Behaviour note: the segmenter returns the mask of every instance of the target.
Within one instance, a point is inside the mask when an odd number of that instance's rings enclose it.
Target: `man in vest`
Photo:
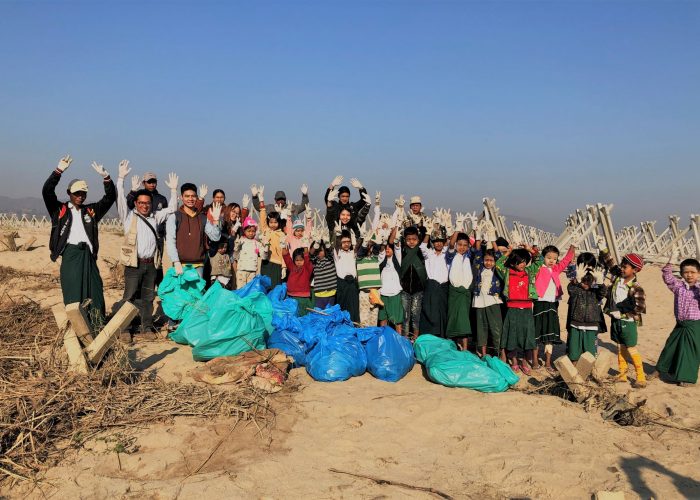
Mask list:
[[[169,176],[169,181],[165,183],[170,189],[170,201],[166,203],[167,208],[162,208],[153,212],[152,207],[154,201],[152,191],[141,189],[134,193],[134,209],[128,209],[128,199],[125,195],[124,180],[130,171],[128,159],[119,163],[119,175],[117,185],[117,208],[124,230],[124,242],[121,248],[120,261],[125,267],[124,271],[125,287],[123,301],[133,302],[139,297],[141,323],[140,332],[144,339],[156,339],[153,323],[153,304],[155,293],[157,271],[161,264],[162,246],[158,229],[175,210],[177,203],[177,190],[178,176],[172,172]]]
[[[77,303],[90,299],[87,311],[90,322],[94,330],[100,329],[104,321],[105,307],[102,282],[96,262],[99,247],[98,230],[98,223],[109,210],[116,198],[115,186],[108,173],[103,166],[93,162],[91,167],[102,176],[105,194],[98,202],[85,204],[88,188],[87,182],[79,179],[70,180],[67,190],[70,202],[60,202],[55,193],[55,189],[61,179],[63,172],[70,166],[72,159],[69,155],[61,159],[57,167],[44,184],[42,191],[43,199],[52,221],[52,226],[49,244],[51,260],[56,261],[61,255],[60,278],[64,304]]]
[[[206,247],[206,238],[213,242],[218,242],[221,237],[221,233],[219,221],[223,204],[214,201],[207,214],[203,213],[198,206],[197,186],[191,183],[184,183],[180,189],[183,205],[171,216],[166,220],[166,250],[178,275],[183,273],[183,265],[187,264],[193,266],[201,276],[203,276]],[[169,330],[175,330],[175,323],[169,319]]]

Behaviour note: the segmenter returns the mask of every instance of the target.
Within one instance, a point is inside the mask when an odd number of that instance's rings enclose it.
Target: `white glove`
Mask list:
[[[379,207],[380,205],[381,207],[381,193],[380,191],[376,191],[375,194],[375,205]]]
[[[177,174],[173,172],[170,172],[168,176],[168,181],[165,182],[166,186],[171,189],[169,190],[175,191],[177,190],[179,178]]]
[[[124,179],[129,174],[131,170],[129,167],[129,161],[125,159],[120,162],[118,168],[118,175],[119,179]]]
[[[260,201],[263,202],[264,200],[264,185],[260,185],[259,187],[258,185],[258,196]]]
[[[497,240],[497,236],[496,231],[494,224],[490,221],[486,220],[484,226],[486,228],[487,238],[489,242],[494,242]]]
[[[104,178],[105,178],[109,177],[109,173],[104,169],[103,165],[99,164],[97,164],[94,160],[92,163],[92,168],[100,175]]]
[[[210,210],[212,217],[215,223],[218,222],[221,214],[222,208],[222,204],[219,202],[213,202],[211,207]]]
[[[335,188],[331,190],[328,195],[328,200],[331,201],[338,201],[339,191]]]
[[[260,233],[260,242],[265,246],[269,245],[270,240],[268,231],[264,231]]]
[[[131,190],[134,191],[138,191],[141,187],[141,180],[139,175],[133,175],[131,179]]]
[[[248,207],[250,203],[250,198],[248,194],[244,194],[242,199],[242,203],[241,208],[243,209],[248,208]]]
[[[369,205],[371,205],[371,199],[368,193],[367,192],[363,192],[362,195],[362,199]]]
[[[205,199],[206,196],[208,192],[208,186],[205,184],[201,184],[200,187],[199,198],[204,199]]]
[[[183,272],[183,268],[182,264],[178,261],[179,262],[174,262],[173,265],[174,266],[176,275],[181,275]]]
[[[604,252],[607,248],[604,236],[598,236],[596,239],[596,245],[599,251]]]
[[[680,252],[676,247],[671,253],[671,255],[669,259],[669,263],[671,263],[678,262],[680,259]]]
[[[585,276],[589,269],[585,265],[581,264],[577,265],[576,266],[576,279],[579,284],[584,276]]]
[[[63,172],[69,167],[73,160],[72,159],[70,155],[67,155],[60,159],[60,160],[57,166],[57,171],[58,169],[61,173]]]
[[[256,197],[258,194],[258,188],[256,184],[252,184],[254,185],[251,185],[250,190],[253,197]]]
[[[592,272],[594,278],[597,285],[602,285],[604,281],[604,276],[603,272],[601,268],[596,267]]]
[[[342,175],[338,175],[340,176],[337,176],[332,180],[331,185],[334,188],[340,185],[344,178]]]
[[[313,246],[313,248],[317,250],[320,249],[320,245],[319,241],[314,241]]]
[[[357,189],[362,189],[363,187],[362,183],[356,178],[351,178],[350,181],[352,186],[356,188]]]
[[[302,184],[300,188],[302,194],[304,195],[308,195],[308,185],[306,184]]]
[[[309,204],[306,204],[305,207],[305,211],[306,219],[309,220],[313,219],[313,212]]]
[[[464,227],[464,225],[465,215],[461,213],[457,213],[456,215],[455,224],[455,229],[458,231],[463,231]]]
[[[448,234],[451,235],[454,231],[451,214],[451,209],[449,209],[445,212],[444,213],[443,224],[445,227]]]
[[[570,240],[570,245],[576,248],[578,248],[580,245],[581,241],[580,236],[576,236]],[[532,238],[533,244],[535,244],[536,238]],[[532,231],[531,234],[532,236]]]
[[[398,199],[395,200],[395,206],[402,209],[405,205],[405,200],[403,195],[400,195]]]
[[[279,243],[281,248],[285,248],[286,246],[286,235],[284,234],[283,233],[280,237]]]
[[[334,232],[336,236],[338,236],[342,233],[342,229],[341,225],[339,221],[336,221],[334,227]]]
[[[620,318],[621,320],[621,315],[620,311],[611,311],[610,314],[611,317],[619,320]]]

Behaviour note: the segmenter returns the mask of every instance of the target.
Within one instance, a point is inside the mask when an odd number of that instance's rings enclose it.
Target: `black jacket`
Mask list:
[[[584,289],[579,283],[571,282],[567,288],[569,295],[569,319],[571,326],[578,327],[588,327],[599,326],[602,313],[600,302],[605,297],[607,289],[605,285]]]
[[[360,238],[360,231],[359,227],[363,224],[369,212],[370,206],[361,195],[368,192],[364,187],[359,189],[361,197],[357,202],[351,202],[344,205],[338,201],[330,201],[330,206],[328,206],[329,201],[328,196],[331,190],[327,189],[324,197],[324,201],[327,207],[326,212],[326,221],[332,243],[335,238],[334,232],[335,224],[339,220],[340,210],[347,209],[351,214],[351,218],[347,225],[342,225],[342,229],[347,229],[353,232],[358,242]]]
[[[52,226],[49,244],[51,261],[56,261],[65,248],[70,232],[72,222],[72,212],[67,202],[60,202],[55,193],[55,189],[61,178],[61,173],[56,169],[49,177],[43,186],[42,193],[43,199],[52,221]],[[117,195],[115,186],[111,178],[107,177],[104,181],[105,195],[96,203],[81,205],[81,219],[92,248],[93,257],[97,257],[99,247],[98,234],[98,224],[116,200]]]

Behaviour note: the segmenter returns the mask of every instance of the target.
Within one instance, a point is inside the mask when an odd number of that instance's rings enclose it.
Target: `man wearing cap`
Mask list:
[[[146,172],[141,179],[136,175],[132,176],[131,183],[131,190],[126,196],[127,208],[132,211],[135,207],[136,194],[139,190],[144,189],[150,192],[152,197],[153,202],[151,208],[151,214],[163,209],[168,208],[168,199],[157,191],[157,177],[155,173],[151,172]]]
[[[141,189],[134,194],[135,209],[127,209],[127,199],[124,193],[124,180],[130,171],[128,159],[119,163],[119,175],[117,185],[117,208],[124,230],[124,242],[121,248],[120,261],[125,267],[124,272],[125,288],[122,300],[133,302],[140,297],[140,311],[141,325],[140,332],[146,339],[154,339],[153,310],[157,271],[161,264],[162,252],[162,244],[161,237],[158,233],[158,227],[164,224],[168,216],[174,212],[177,205],[177,175],[171,173],[166,184],[170,189],[170,202],[168,207],[152,212],[153,190]]]
[[[284,191],[279,190],[275,194],[275,204],[266,204],[266,209],[268,213],[275,212],[273,211],[284,213],[283,210],[287,203],[287,198]],[[308,189],[307,185],[303,184],[300,189],[302,195],[301,204],[293,206],[291,213],[291,217],[296,217],[305,211],[306,206],[309,204]],[[260,205],[259,194],[257,188],[254,184],[251,188],[253,207],[256,211]]]
[[[421,240],[424,238],[427,231],[426,225],[427,217],[422,210],[422,202],[421,197],[416,195],[411,197],[409,207],[410,209],[407,217],[404,223],[406,227],[412,225],[419,228]]]
[[[99,247],[98,232],[98,223],[109,210],[116,199],[116,187],[103,166],[93,162],[91,167],[103,177],[104,196],[95,203],[85,204],[88,188],[86,181],[78,179],[71,180],[68,185],[67,192],[71,201],[61,202],[54,193],[63,173],[70,165],[73,159],[69,156],[62,158],[43,186],[42,193],[43,199],[52,221],[52,226],[49,244],[51,261],[56,261],[61,255],[60,278],[64,304],[80,303],[89,298],[88,316],[94,329],[99,329],[104,321],[105,307],[103,292],[103,285],[96,262]]]

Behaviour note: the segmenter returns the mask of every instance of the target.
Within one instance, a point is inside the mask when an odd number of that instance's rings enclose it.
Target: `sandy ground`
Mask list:
[[[275,429],[262,433],[252,424],[234,427],[231,420],[180,419],[122,435],[113,433],[91,441],[46,473],[44,481],[32,489],[25,486],[0,493],[13,497],[94,498],[301,498],[439,498],[433,493],[378,483],[329,470],[333,469],[438,490],[456,498],[589,498],[597,491],[621,491],[628,498],[667,498],[700,497],[700,473],[697,469],[700,436],[696,433],[658,426],[621,427],[558,397],[511,391],[501,394],[484,394],[464,389],[450,389],[428,382],[418,364],[407,377],[393,385],[366,375],[341,383],[315,383],[302,368],[291,372],[289,388],[273,397],[278,413]],[[18,278],[0,285],[0,294],[26,295],[48,307],[61,301],[57,283],[58,265],[49,261],[46,232],[37,232],[39,248],[31,252],[0,253],[0,265],[48,275],[42,280]],[[673,325],[672,297],[661,281],[659,268],[648,267],[639,275],[648,297],[648,313],[640,333],[640,350],[650,371]],[[647,405],[677,424],[692,428],[700,425],[699,387],[682,388],[656,379],[645,389],[631,389],[628,383],[616,386],[634,400],[647,399]],[[131,354],[143,369],[154,370],[164,379],[192,383],[187,371],[195,366],[188,348],[166,341],[136,343]],[[110,270],[103,257],[115,259],[120,237],[112,234],[102,234],[100,266],[105,278]],[[114,440],[132,443],[133,453],[110,453]],[[119,299],[121,291],[107,280],[107,305]],[[610,347],[608,333],[600,339]]]

